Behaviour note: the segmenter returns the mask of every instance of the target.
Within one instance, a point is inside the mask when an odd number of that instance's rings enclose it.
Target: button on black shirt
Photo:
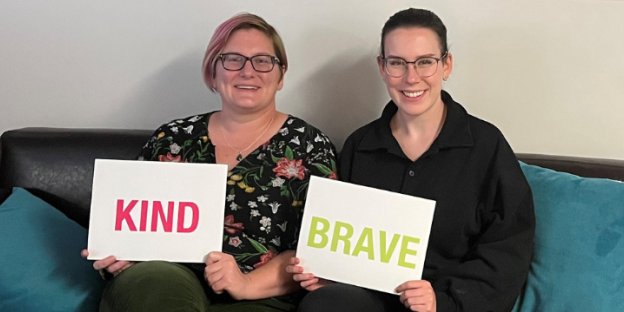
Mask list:
[[[416,162],[408,159],[391,133],[390,120],[397,111],[397,106],[390,100],[380,118],[355,131],[345,142],[340,159],[339,176],[344,181],[435,200],[436,206],[422,279],[430,281],[436,291],[437,311],[506,311],[510,310],[526,278],[531,257],[534,229],[535,225],[531,192],[512,150],[502,134],[495,126],[468,114],[464,108],[443,91],[442,98],[447,110],[446,119],[439,135],[428,150]],[[381,214],[385,207],[379,207]]]

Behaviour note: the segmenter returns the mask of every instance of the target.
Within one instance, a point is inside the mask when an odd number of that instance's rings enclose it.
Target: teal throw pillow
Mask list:
[[[87,231],[47,203],[21,188],[14,188],[11,195],[0,205],[0,249],[2,253],[0,260],[0,311],[97,311],[103,283],[97,272],[93,270],[91,263],[80,256],[80,251],[87,245]]]
[[[536,225],[534,255],[525,289],[514,307],[513,312],[536,311],[560,312],[579,311],[624,311],[624,183],[607,179],[586,178],[521,163],[521,167],[532,189],[535,207]]]

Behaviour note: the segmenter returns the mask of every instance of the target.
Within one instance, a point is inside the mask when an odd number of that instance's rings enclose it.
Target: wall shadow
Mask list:
[[[314,71],[302,82],[297,85],[289,87],[298,90],[297,97],[308,101],[309,105],[298,107],[300,114],[309,122],[314,124],[328,135],[339,150],[347,136],[356,129],[378,117],[388,98],[373,56],[364,55],[354,58],[354,53],[348,51],[328,60],[325,64]]]

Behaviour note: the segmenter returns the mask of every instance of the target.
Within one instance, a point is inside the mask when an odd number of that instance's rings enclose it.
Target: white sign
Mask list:
[[[435,201],[377,189],[313,176],[310,181],[297,251],[297,255],[305,272],[310,272],[319,277],[390,293],[395,293],[394,289],[404,281],[421,279],[435,206]]]
[[[204,262],[204,256],[211,251],[221,251],[223,235],[224,209],[227,174],[227,166],[215,164],[181,163],[148,161],[108,160],[96,159],[95,164],[88,241],[89,259],[101,259],[113,254],[118,260],[146,261],[151,260],[163,260],[175,262]]]

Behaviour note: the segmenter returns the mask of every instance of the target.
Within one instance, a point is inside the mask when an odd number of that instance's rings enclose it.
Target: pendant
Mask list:
[[[240,162],[243,158],[242,154],[240,153],[238,153],[237,157],[236,155],[236,160]]]

